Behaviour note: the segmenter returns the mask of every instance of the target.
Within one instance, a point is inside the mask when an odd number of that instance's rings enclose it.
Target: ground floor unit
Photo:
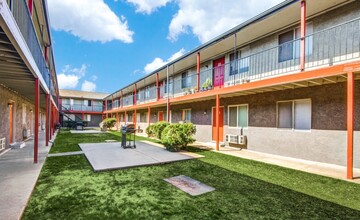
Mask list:
[[[339,82],[300,88],[244,95],[230,94],[219,97],[219,128],[216,127],[216,116],[215,112],[216,102],[214,98],[208,98],[192,100],[181,103],[170,103],[169,108],[166,105],[144,108],[139,108],[135,110],[120,111],[116,113],[107,114],[107,116],[117,118],[119,126],[126,123],[135,123],[140,132],[145,132],[147,126],[158,121],[167,120],[167,110],[169,110],[169,121],[173,123],[182,122],[190,122],[196,125],[197,131],[195,137],[197,141],[206,142],[215,142],[218,132],[220,143],[248,149],[254,151],[301,159],[346,166],[348,158],[347,153],[347,82]],[[353,155],[354,167],[360,168],[360,81],[355,79],[354,86],[354,138]]]
[[[100,112],[65,112],[63,111],[60,115],[60,123],[62,126],[63,127],[71,127],[71,124],[75,122],[79,122],[81,121],[85,123],[87,127],[98,127],[102,120],[102,113]]]

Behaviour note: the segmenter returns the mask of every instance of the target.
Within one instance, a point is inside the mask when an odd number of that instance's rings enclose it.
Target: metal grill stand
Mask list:
[[[121,144],[122,148],[126,149],[127,148],[136,148],[135,140],[135,136],[136,130],[134,124],[130,124],[122,126],[121,130],[122,136],[122,140]],[[126,136],[127,138],[127,134],[133,134],[133,140],[131,140],[131,137],[127,142]],[[132,145],[131,143],[132,141]]]

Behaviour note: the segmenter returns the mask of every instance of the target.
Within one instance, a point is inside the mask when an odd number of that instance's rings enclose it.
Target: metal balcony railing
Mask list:
[[[235,60],[213,68],[209,68],[200,72],[200,88],[206,86],[213,87],[214,83],[215,74],[224,74],[223,86],[230,86],[263,79],[280,75],[296,73],[300,72],[300,39],[296,39],[274,47],[269,48]],[[359,18],[316,32],[305,37],[305,70],[334,65],[346,61],[350,61],[354,59],[360,59],[360,17]],[[158,88],[159,92],[159,98],[162,99],[169,97],[174,97],[196,92],[197,80],[197,73],[189,73],[185,76],[184,74],[170,77],[168,86],[166,82]],[[140,96],[138,97],[137,104],[156,100],[156,95],[157,89],[153,86],[148,92],[140,90]],[[124,98],[123,106],[129,106],[133,105],[133,94]]]
[[[94,105],[90,106],[79,104],[72,104],[74,105],[66,104],[62,104],[61,106],[61,110],[64,111],[78,111],[95,112],[102,112],[103,110],[103,106],[101,105]]]
[[[12,0],[13,7],[12,8],[12,13],[18,26],[21,33],[31,53],[39,70],[49,89],[51,90],[50,83],[50,76],[49,71],[46,64],[42,50],[40,46],[32,20],[26,1],[27,0]],[[55,91],[53,90],[51,95],[55,95]]]

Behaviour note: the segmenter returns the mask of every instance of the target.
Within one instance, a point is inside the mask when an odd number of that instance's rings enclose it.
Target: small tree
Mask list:
[[[196,132],[196,127],[191,123],[186,123],[182,124],[172,124],[168,126],[163,130],[161,138],[161,141],[169,151],[179,151],[184,148],[189,144],[194,142],[196,140],[192,137]]]
[[[103,120],[99,125],[102,129],[108,129],[114,127],[116,123],[116,119],[114,118],[107,118]]]

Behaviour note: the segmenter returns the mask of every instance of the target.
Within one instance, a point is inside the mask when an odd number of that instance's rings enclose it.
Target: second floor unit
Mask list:
[[[34,100],[34,83],[35,79],[39,80],[42,107],[45,102],[44,98],[44,94],[50,94],[52,101],[56,106],[59,94],[53,50],[52,37],[51,39],[49,16],[46,0],[0,0],[0,83],[30,100]]]
[[[176,98],[188,95],[201,93],[205,94],[210,91],[284,75],[351,62],[360,59],[360,1],[346,0],[309,0],[305,1],[293,0],[288,0],[249,20],[178,58],[141,79],[106,97],[106,110],[115,110],[121,108],[155,102],[170,98]]]
[[[70,113],[83,113],[87,114],[96,113],[102,113],[104,108],[104,103],[103,99],[109,95],[104,93],[89,92],[73,90],[60,90],[60,96],[59,100],[60,106],[60,111]]]

